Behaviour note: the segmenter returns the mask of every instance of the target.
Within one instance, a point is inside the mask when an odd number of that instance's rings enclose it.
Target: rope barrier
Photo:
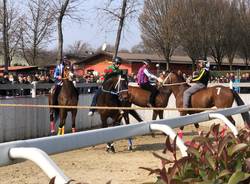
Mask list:
[[[217,110],[221,108],[173,108],[149,107],[119,107],[101,106],[71,106],[53,105],[42,105],[24,104],[0,104],[0,107],[20,107],[39,108],[56,108],[75,109],[101,109],[120,110],[160,110],[179,111],[198,111],[213,110]]]

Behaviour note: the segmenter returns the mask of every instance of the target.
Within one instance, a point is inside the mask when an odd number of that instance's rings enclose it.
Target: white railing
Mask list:
[[[162,131],[173,139],[176,135],[172,129],[182,126],[207,121],[211,119],[218,118],[222,120],[227,124],[230,122],[224,117],[250,111],[250,104],[221,110],[216,110],[212,112],[205,112],[197,114],[175,118],[158,120],[135,124],[87,131],[71,134],[67,134],[63,136],[56,136],[10,142],[0,144],[0,166],[16,163],[18,158],[32,160],[41,168],[50,168],[49,172],[44,170],[50,179],[56,175],[56,183],[67,183],[69,180],[60,170],[53,161],[48,158],[46,154],[52,154],[64,152],[72,150],[96,145],[108,142],[131,137],[150,133],[156,130],[160,130]],[[183,156],[186,156],[186,147],[180,139],[177,140],[177,145],[180,149]],[[231,130],[237,135],[237,131],[230,123]],[[30,151],[36,152],[38,154],[30,154]]]

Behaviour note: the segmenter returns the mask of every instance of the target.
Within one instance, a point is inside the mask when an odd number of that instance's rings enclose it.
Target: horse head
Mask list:
[[[124,101],[128,100],[129,95],[128,94],[128,81],[126,76],[124,75],[120,75],[118,76],[107,79],[108,80],[104,82],[103,85],[102,91],[105,92],[115,95],[118,95],[120,101]]]
[[[72,81],[74,77],[74,75],[72,67],[71,67],[67,65],[64,67],[63,75],[63,79],[68,79],[66,80]]]
[[[163,84],[163,86],[167,84],[172,84],[176,83],[183,82],[185,81],[181,73],[177,73],[170,71],[172,72],[169,72],[166,74],[162,84]]]

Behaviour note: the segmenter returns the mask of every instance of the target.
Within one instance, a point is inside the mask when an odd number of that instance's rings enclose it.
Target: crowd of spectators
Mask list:
[[[33,84],[31,83],[35,81],[38,83],[54,83],[54,82],[49,74],[44,74],[26,75],[20,74],[16,75],[5,73],[4,72],[3,77],[0,78],[0,84]],[[30,89],[14,89],[12,90],[0,90],[0,95],[3,96],[17,96],[30,95]],[[48,93],[48,90],[40,90],[39,93]]]
[[[219,76],[215,77],[211,76],[211,80],[209,80],[213,83],[229,83],[230,81],[235,82],[250,82],[250,76],[249,72],[242,73],[240,76],[236,75],[234,74],[236,73],[231,72],[230,74],[229,72],[224,75]]]
[[[16,75],[4,73],[4,74],[0,79],[0,84],[32,84],[32,82],[43,83],[54,83],[54,79],[49,75],[51,74],[42,74],[44,73],[39,74],[37,73],[33,75],[28,75],[20,74]],[[224,75],[216,75],[218,76],[211,75],[210,83],[228,83],[231,81],[234,83],[250,82],[250,73],[248,72],[241,73],[240,77],[234,73],[233,72],[229,73],[229,72]],[[102,83],[104,79],[104,73],[97,74],[93,73],[89,73],[82,76],[77,76],[76,78],[76,82],[79,83]],[[15,96],[30,95],[30,89],[20,89],[18,90],[0,90],[0,95],[3,96]],[[128,78],[129,82],[136,82],[136,74],[132,73],[127,76],[129,77]],[[250,93],[250,89],[246,87],[241,88],[239,92],[245,93],[243,92]],[[38,94],[45,94],[49,92],[49,91],[50,90],[47,89],[43,90],[38,90]],[[88,90],[88,92],[93,92],[93,90]],[[186,76],[184,73],[183,75],[184,79]],[[235,89],[238,90],[239,88]]]

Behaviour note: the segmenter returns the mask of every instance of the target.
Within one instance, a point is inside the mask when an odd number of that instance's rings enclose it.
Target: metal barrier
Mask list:
[[[82,132],[71,134],[67,134],[63,136],[57,136],[26,140],[22,140],[13,142],[9,142],[0,144],[0,166],[16,163],[18,158],[31,160],[37,163],[44,171],[48,176],[50,178],[57,175],[55,182],[58,183],[65,183],[69,181],[69,180],[60,170],[55,164],[52,160],[50,160],[44,152],[48,154],[52,154],[64,152],[72,150],[96,145],[112,141],[131,137],[151,133],[151,131],[158,130],[162,131],[173,139],[176,135],[172,128],[176,128],[178,127],[210,120],[216,118],[223,119],[227,124],[228,122],[224,117],[250,111],[250,105],[245,105],[211,112],[205,112],[197,114],[191,115],[175,118],[150,121],[138,124],[126,125],[115,127],[94,130]],[[186,155],[186,147],[181,140],[178,139],[178,147],[180,148],[182,155]],[[45,164],[47,164],[50,169],[48,174],[46,170],[41,164],[41,159],[42,161],[46,160]],[[33,150],[40,152],[38,159],[36,154],[30,154],[30,150],[35,151]],[[38,151],[39,149],[45,152]],[[33,148],[31,149],[25,149],[27,148]],[[237,134],[236,132],[233,133]]]
[[[18,93],[18,95],[20,96],[31,95],[34,99],[36,96],[36,92],[39,91],[44,91],[48,92],[54,84],[55,83],[42,83],[35,81],[31,83],[33,84],[2,84],[0,87],[0,92],[3,91],[11,91],[11,93],[19,92]],[[76,86],[81,94],[91,93],[102,84],[94,83],[76,83]],[[217,85],[221,85],[226,87],[235,88],[245,88],[250,89],[250,83],[246,83],[242,82],[243,83],[209,83],[208,86],[211,87]],[[133,82],[130,82],[129,85],[134,86],[138,86],[138,84]],[[12,94],[11,96],[16,96]]]

